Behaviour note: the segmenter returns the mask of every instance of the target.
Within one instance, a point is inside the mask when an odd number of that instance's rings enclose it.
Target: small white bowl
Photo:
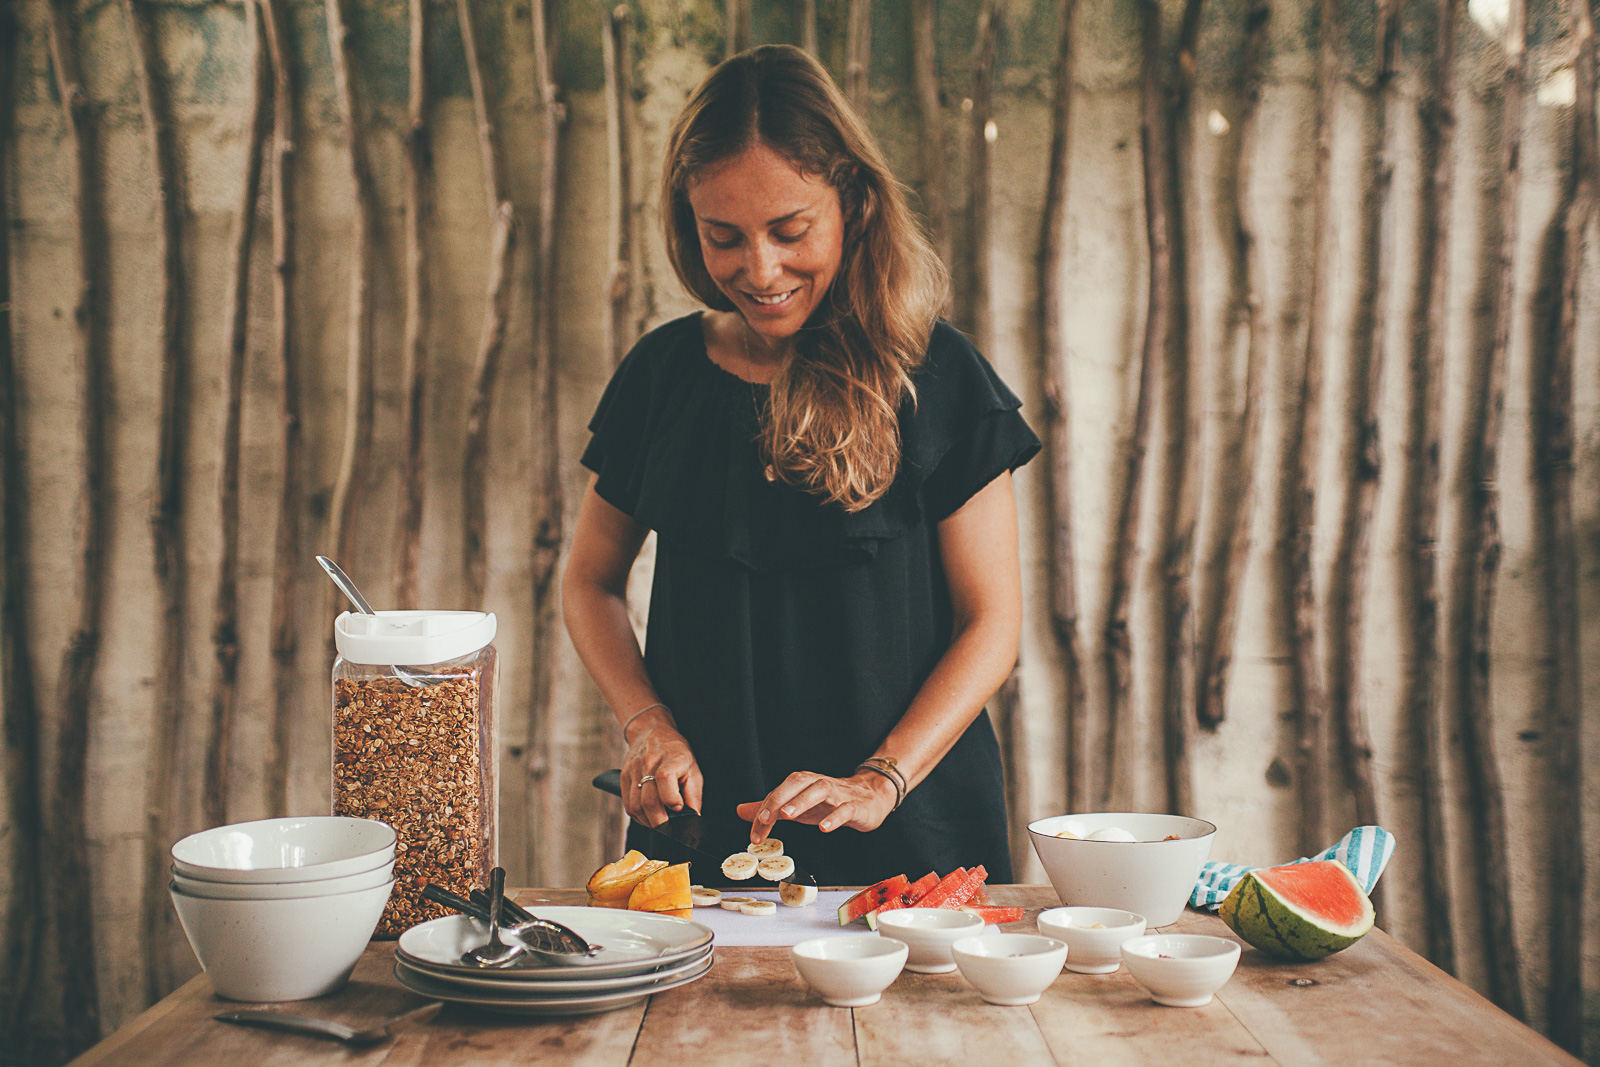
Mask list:
[[[305,881],[270,883],[245,883],[213,882],[189,878],[173,869],[171,883],[179,891],[191,897],[230,900],[258,900],[329,896],[378,887],[392,881],[394,864],[392,860],[372,870],[342,877]]]
[[[1121,965],[1120,947],[1123,942],[1143,934],[1147,923],[1142,915],[1118,909],[1083,907],[1060,907],[1046,910],[1039,915],[1037,922],[1039,934],[1066,942],[1070,951],[1065,968],[1076,973],[1098,974],[1115,972]]]
[[[1203,820],[1173,815],[1141,813],[1097,813],[1051,817],[1028,825],[1033,846],[1063,905],[1114,908],[1145,916],[1149,927],[1168,926],[1180,917],[1211,847],[1217,826]],[[1083,840],[1055,836],[1065,829],[1082,837],[1112,827],[1124,829],[1137,839],[1132,842]]]
[[[219,998],[254,1002],[275,1002],[305,999],[331,993],[343,985],[358,962],[385,907],[393,885],[392,880],[378,887],[338,895],[270,900],[221,900],[192,897],[173,888],[169,889],[186,936]]]
[[[982,918],[974,914],[950,909],[913,907],[878,913],[877,919],[880,935],[907,943],[909,954],[905,969],[918,973],[938,974],[952,972],[956,967],[950,946],[957,940],[982,933],[986,925]]]
[[[802,942],[791,947],[791,956],[799,974],[828,1004],[839,1007],[863,1007],[878,1002],[882,992],[898,977],[908,958],[908,947],[903,941],[872,935],[823,937]]]
[[[952,945],[952,954],[963,977],[975,987],[986,1002],[1004,1006],[1020,1006],[1035,1003],[1060,974],[1068,955],[1068,946],[1061,941],[1046,937],[1012,933],[1001,933],[960,939]]]
[[[1169,935],[1145,935],[1125,942],[1121,947],[1122,957],[1133,977],[1148,990],[1156,1003],[1178,1007],[1199,1007],[1209,1003],[1214,993],[1226,983],[1235,970],[1241,951],[1239,943],[1225,938],[1203,935]]]
[[[387,824],[374,820],[332,816],[301,816],[243,822],[202,831],[178,841],[171,850],[175,871],[189,878],[213,882],[258,883],[321,880],[369,871],[393,860],[397,835]]]

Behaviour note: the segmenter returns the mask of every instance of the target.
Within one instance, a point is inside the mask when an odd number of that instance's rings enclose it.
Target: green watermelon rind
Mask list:
[[[1355,944],[1371,929],[1376,915],[1359,884],[1343,864],[1333,860],[1346,875],[1364,902],[1364,921],[1354,928],[1330,929],[1326,921],[1306,913],[1275,893],[1250,871],[1242,877],[1222,904],[1218,914],[1234,932],[1258,950],[1280,958],[1311,961],[1324,958]]]

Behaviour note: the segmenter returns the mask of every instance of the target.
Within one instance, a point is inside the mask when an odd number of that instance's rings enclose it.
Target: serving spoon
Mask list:
[[[462,963],[487,968],[498,968],[508,966],[526,951],[526,947],[520,944],[508,944],[501,940],[500,928],[503,911],[505,872],[503,868],[496,866],[490,873],[489,941],[485,944],[469,950],[461,957]]]
[[[376,616],[376,612],[355,584],[336,562],[325,556],[317,555],[315,558],[334,583],[360,613],[371,616]],[[434,684],[426,676],[413,673],[396,664],[391,666],[395,675],[402,683],[415,688],[421,688]]]

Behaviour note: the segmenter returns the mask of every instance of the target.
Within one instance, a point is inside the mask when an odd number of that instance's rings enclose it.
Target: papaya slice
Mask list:
[[[633,889],[651,874],[667,867],[666,861],[649,859],[636,850],[630,850],[622,859],[603,866],[592,876],[587,884],[589,906],[625,909]]]
[[[692,900],[689,877],[689,863],[666,866],[649,874],[636,884],[629,895],[626,906],[628,910],[663,913],[692,912]]]

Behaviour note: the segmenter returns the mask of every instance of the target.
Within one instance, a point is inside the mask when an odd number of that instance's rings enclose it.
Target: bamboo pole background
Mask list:
[[[1574,66],[1583,0],[1531,0],[1522,84],[1501,79],[1506,31],[1488,5],[1432,0],[1344,5],[1334,77],[1318,76],[1317,0],[1096,0],[903,8],[749,0],[749,40],[800,40],[848,86],[902,178],[947,188],[958,317],[1019,396],[1047,451],[1017,474],[1027,597],[1022,657],[991,709],[1003,738],[1018,877],[1039,880],[1023,831],[1029,819],[1117,800],[1135,810],[1186,807],[1220,825],[1216,857],[1265,864],[1302,855],[1296,724],[1275,492],[1310,485],[1321,502],[1300,525],[1320,592],[1308,614],[1330,675],[1322,845],[1376,811],[1402,846],[1383,883],[1382,924],[1481,990],[1520,991],[1526,1018],[1577,1048],[1600,922],[1580,874],[1597,862],[1596,749],[1582,713],[1600,683],[1565,666],[1600,646],[1600,496],[1600,280],[1592,215],[1582,241],[1579,131],[1594,128],[1592,79]],[[340,533],[374,602],[489,609],[500,616],[502,855],[520,883],[578,884],[618,847],[616,811],[583,784],[617,757],[610,719],[559,629],[556,577],[580,491],[585,425],[616,360],[638,333],[694,308],[669,280],[653,200],[666,128],[695,82],[729,47],[722,3],[689,14],[660,0],[596,10],[474,2],[477,79],[452,21],[345,0],[325,28],[322,3],[276,0],[155,12],[153,91],[166,97],[183,221],[182,277],[163,283],[160,188],[125,6],[15,0],[14,123],[0,115],[5,337],[0,339],[0,475],[7,780],[0,823],[7,844],[4,1036],[55,1062],[194,972],[160,875],[171,839],[208,821],[327,809],[327,667],[322,578],[306,564],[325,533]],[[181,668],[164,667],[152,511],[161,499],[162,307],[181,306],[192,349],[181,482],[185,551]],[[1473,440],[1499,445],[1496,596],[1477,608],[1450,577],[1477,573],[1476,524],[1461,521]],[[483,422],[482,594],[465,589],[467,424],[486,340],[500,346],[492,418]],[[369,459],[346,463],[350,362],[360,336],[370,357]],[[273,124],[260,179],[273,233],[248,247],[250,160],[266,104]],[[1324,338],[1320,433],[1297,387],[1310,331]],[[1475,411],[1499,392],[1484,379],[1490,334],[1504,369],[1505,418],[1486,439]],[[1464,691],[1461,634],[1475,634],[1492,701]],[[502,203],[524,222],[486,293]],[[94,938],[94,970],[59,968],[57,947],[74,933]],[[43,841],[78,850],[68,876],[39,885]],[[1317,207],[1319,81],[1328,138],[1326,209]],[[162,710],[167,687],[209,697],[181,716]],[[1498,804],[1503,848],[1481,832],[1474,806]],[[272,80],[255,103],[252,18]],[[58,64],[47,46],[56,17],[75,41]],[[351,141],[369,158],[364,186],[352,180]],[[1284,438],[1304,424],[1306,453],[1292,458]],[[1500,155],[1518,113],[1516,169]],[[1115,684],[1089,666],[1116,656]]]

